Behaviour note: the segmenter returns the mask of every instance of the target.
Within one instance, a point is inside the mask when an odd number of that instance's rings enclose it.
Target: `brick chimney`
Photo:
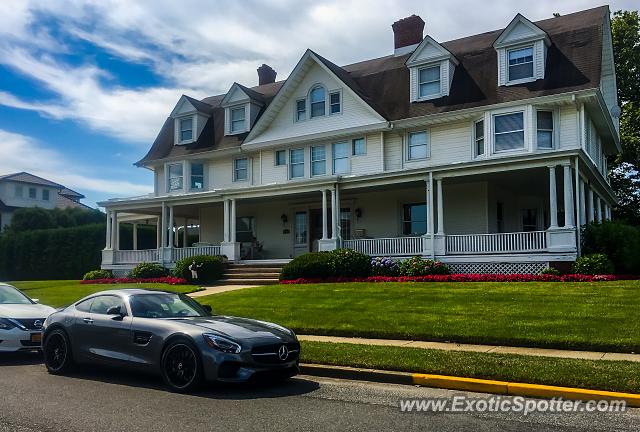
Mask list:
[[[402,55],[412,51],[423,39],[423,32],[425,23],[418,15],[413,15],[399,20],[393,23],[392,27],[394,34],[394,55]]]
[[[274,83],[276,78],[277,72],[269,66],[264,64],[257,69],[259,80],[259,85]]]

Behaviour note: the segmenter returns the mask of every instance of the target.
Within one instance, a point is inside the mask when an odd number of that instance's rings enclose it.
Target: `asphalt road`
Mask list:
[[[65,431],[212,431],[216,430],[251,431],[312,431],[335,430],[341,431],[362,430],[407,431],[416,430],[455,431],[545,431],[549,430],[584,431],[640,430],[640,409],[632,409],[622,414],[538,414],[525,416],[521,414],[495,414],[402,413],[398,407],[399,399],[446,397],[462,393],[428,388],[338,380],[301,376],[283,383],[266,383],[238,386],[219,385],[209,386],[195,395],[180,395],[166,392],[157,378],[110,370],[82,370],[71,376],[60,377],[48,375],[37,356],[7,356],[0,356],[0,432]],[[480,394],[466,393],[476,397]]]

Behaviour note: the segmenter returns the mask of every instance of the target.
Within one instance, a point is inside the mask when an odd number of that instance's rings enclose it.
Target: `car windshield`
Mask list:
[[[169,293],[154,293],[150,294],[138,294],[130,296],[130,305],[133,317],[152,318],[173,318],[196,317],[204,317],[209,315],[205,309],[192,299],[184,295]]]
[[[0,304],[33,304],[33,302],[26,296],[14,287],[7,285],[0,285]]]

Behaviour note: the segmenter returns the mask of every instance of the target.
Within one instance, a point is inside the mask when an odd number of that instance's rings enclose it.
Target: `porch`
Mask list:
[[[225,255],[232,261],[258,260],[284,262],[304,253],[345,247],[374,256],[407,257],[415,255],[436,258],[453,266],[456,271],[478,271],[489,265],[513,270],[539,271],[553,261],[573,261],[578,254],[577,225],[610,218],[610,206],[591,184],[586,174],[576,173],[577,163],[572,165],[567,162],[562,164],[462,175],[432,173],[403,179],[397,182],[351,182],[344,178],[300,190],[283,190],[274,195],[238,194],[216,197],[196,203],[164,202],[142,209],[108,210],[107,246],[103,252],[103,268],[129,268],[140,262],[157,262],[170,267],[179,259],[200,255]],[[121,223],[134,223],[143,218],[154,221],[157,237],[157,248],[122,250],[118,247]]]

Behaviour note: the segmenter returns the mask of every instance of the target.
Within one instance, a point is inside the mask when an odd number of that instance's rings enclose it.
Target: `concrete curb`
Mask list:
[[[301,374],[325,377],[386,383],[410,385],[417,385],[455,390],[540,398],[558,398],[580,400],[625,400],[628,406],[635,407],[640,407],[640,394],[626,393],[532,384],[439,375],[413,373],[367,369],[342,366],[334,366],[314,364],[300,364]]]

